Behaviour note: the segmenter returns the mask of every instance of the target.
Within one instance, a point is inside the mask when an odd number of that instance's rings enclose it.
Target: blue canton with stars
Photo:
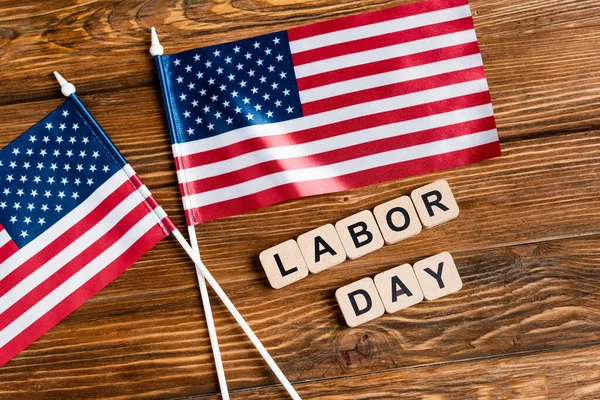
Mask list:
[[[185,142],[218,135],[229,131],[251,125],[271,123],[302,117],[302,110],[286,31],[261,36],[229,43],[187,51],[172,55],[160,56],[159,70],[162,64],[162,79],[167,81],[166,93],[172,108],[172,121],[175,125],[172,134],[174,142]]]
[[[94,191],[123,166],[120,158],[110,154],[105,142],[94,132],[74,104],[75,99],[67,99],[63,104],[0,151],[0,222],[20,249],[30,242],[88,198]]]

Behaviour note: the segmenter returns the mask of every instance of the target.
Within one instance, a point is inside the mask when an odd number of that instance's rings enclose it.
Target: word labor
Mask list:
[[[430,228],[456,218],[460,211],[446,180],[439,180],[430,184],[413,190],[410,196],[403,196],[375,207],[373,211],[365,210],[338,221],[335,225],[328,224],[302,234],[295,240],[291,239],[261,252],[259,257],[270,284],[276,290],[309,276],[309,272],[315,274],[344,262],[347,258],[351,260],[356,259],[381,248],[385,243],[390,245],[419,234],[423,228]]]

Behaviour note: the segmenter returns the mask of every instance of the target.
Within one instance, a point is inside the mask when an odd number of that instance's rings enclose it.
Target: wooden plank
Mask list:
[[[350,191],[290,201],[250,213],[197,226],[204,259],[220,282],[266,282],[257,257],[262,250],[324,224],[334,222],[361,210],[369,209],[404,194],[409,194],[411,190],[440,178],[448,179],[462,212],[455,221],[422,232],[417,236],[393,246],[388,246],[365,258],[345,263],[337,269],[356,266],[357,270],[373,271],[373,275],[407,258],[419,259],[443,251],[453,252],[510,245],[524,241],[533,242],[572,236],[599,233],[600,216],[597,210],[600,205],[600,188],[598,184],[600,132],[590,131],[504,143],[502,157],[471,166],[390,182]],[[142,89],[131,89],[123,96],[83,96],[85,102],[178,225],[185,226],[168,140],[157,104],[152,105],[154,112],[145,112],[138,103],[129,102],[126,98],[139,99],[146,95]],[[133,294],[167,286],[173,288],[194,287],[195,283],[188,263],[181,251],[174,250],[171,241],[164,241],[153,252],[156,262],[140,268],[140,276],[150,287],[141,287],[134,283],[105,290],[101,295]],[[3,106],[0,111],[19,121],[25,120],[30,113],[36,119],[60,102],[39,102],[39,107]],[[25,129],[24,124],[13,126],[9,119],[0,120],[0,146],[4,146],[18,132]],[[138,110],[136,119],[132,120],[130,109]],[[157,281],[155,275],[167,279]]]
[[[80,93],[88,95],[145,86],[153,87],[157,85],[153,63],[148,54],[148,33],[151,25],[158,26],[166,49],[171,52],[262,34],[328,18],[377,9],[403,3],[398,1],[373,1],[366,5],[364,1],[333,2],[320,0],[281,0],[257,3],[248,1],[210,5],[181,3],[181,7],[172,7],[167,1],[141,5],[136,2],[75,2],[61,0],[57,2],[40,2],[28,1],[1,14],[0,44],[2,48],[0,59],[5,67],[0,73],[3,93],[0,104],[11,104],[42,99],[54,99],[59,94],[50,72],[57,68],[78,86]],[[600,119],[600,87],[595,83],[600,69],[600,53],[595,46],[600,40],[600,4],[593,0],[575,2],[531,0],[515,3],[507,0],[486,1],[474,0],[472,6],[497,117],[505,137],[580,129],[597,126]],[[151,107],[159,101],[153,88],[153,97],[146,99]]]
[[[397,313],[384,316],[357,329],[345,329],[333,295],[336,287],[390,266],[335,268],[297,283],[285,291],[267,290],[263,282],[228,283],[224,286],[290,380],[299,381],[347,376],[360,381],[366,373],[431,364],[597,343],[600,339],[600,314],[597,307],[600,295],[595,284],[600,277],[599,236],[510,247],[453,254],[465,285],[461,291],[439,300],[420,304]],[[196,289],[173,290],[167,283],[162,291],[150,290],[143,296],[95,299],[87,303],[0,370],[0,392],[8,397],[31,398],[159,398],[167,394],[172,397],[211,393],[216,390],[208,343]],[[220,304],[214,304],[215,317],[230,387],[236,389],[277,383],[274,378]],[[114,283],[131,280],[141,287],[149,283],[139,277],[140,268],[153,264],[151,253]],[[258,298],[262,306],[255,307]]]
[[[548,399],[581,399],[596,398],[600,388],[600,345],[595,345],[554,352],[530,354],[501,359],[492,359],[470,362],[388,372],[357,377],[352,377],[302,383],[295,386],[303,399],[345,400],[350,399],[360,400],[395,399],[458,399],[462,400],[513,399],[541,400]],[[265,388],[233,393],[231,398],[235,400],[283,400],[288,398],[282,388]],[[193,397],[193,399],[217,400],[219,396]]]

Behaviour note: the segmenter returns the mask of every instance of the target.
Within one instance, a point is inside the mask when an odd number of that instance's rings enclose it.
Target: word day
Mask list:
[[[335,295],[347,325],[354,327],[379,317],[385,313],[393,313],[414,305],[424,300],[434,300],[462,289],[462,281],[452,257],[447,251],[414,263],[412,267],[408,264],[401,265],[376,275],[373,279],[367,277],[342,287],[337,290]]]
[[[260,253],[259,258],[271,286],[278,289],[307,277],[309,273],[316,274],[341,263],[348,259],[353,260],[379,249],[385,244],[390,245],[419,234],[423,228],[430,228],[456,218],[460,211],[446,180],[439,180],[412,191],[410,196],[403,196],[377,206],[373,211],[365,210],[338,221],[335,225],[328,224],[302,234],[295,240],[291,239],[265,250]]]

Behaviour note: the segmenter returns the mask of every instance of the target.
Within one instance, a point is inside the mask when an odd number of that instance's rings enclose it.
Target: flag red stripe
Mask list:
[[[367,89],[327,98],[311,102],[303,103],[302,107],[304,115],[311,115],[333,110],[354,105],[422,91],[441,87],[485,78],[485,73],[483,67],[475,67],[467,69],[446,73],[394,84]]]
[[[438,114],[461,109],[491,103],[490,93],[486,91],[449,99],[369,115],[322,126],[281,135],[260,137],[253,138],[220,148],[175,158],[177,170],[209,164],[229,159],[248,153],[268,148],[293,145],[314,141],[352,132],[389,124]]]
[[[159,225],[155,225],[141,237],[125,252],[117,259],[67,297],[51,310],[19,334],[2,348],[0,355],[0,367],[6,363],[21,351],[80,306],[92,296],[117,277],[149,250],[165,236]]]
[[[11,239],[10,241],[6,243],[1,247],[0,248],[0,264],[4,262],[7,259],[13,254],[17,252],[19,249],[15,242]]]
[[[301,91],[321,86],[358,78],[431,63],[476,54],[480,51],[477,41],[464,44],[457,45],[394,58],[355,66],[305,77],[297,79],[298,89]]]
[[[2,330],[39,301],[92,261],[103,252],[116,242],[138,222],[149,213],[147,206],[141,202],[125,216],[112,228],[108,232],[78,255],[41,283],[35,288],[26,294],[0,315],[0,330]]]
[[[343,191],[387,181],[451,168],[482,161],[486,159],[499,156],[500,152],[499,141],[488,144],[435,156],[388,165],[338,177],[283,185],[249,195],[189,210],[197,222],[206,222],[220,218],[243,213],[284,201],[299,197]]]
[[[417,2],[396,7],[331,20],[300,27],[289,29],[288,34],[289,41],[293,41],[341,30],[377,23],[443,9],[451,8],[468,4],[468,0],[432,0],[430,1]]]
[[[360,52],[372,50],[428,38],[467,30],[474,29],[473,22],[471,17],[464,18],[390,33],[367,38],[350,41],[291,54],[294,66],[298,66],[326,59],[352,54],[356,54],[356,57],[360,57]]]
[[[4,279],[0,280],[0,296],[3,296],[6,292],[56,255],[80,236],[94,226],[129,195],[135,190],[129,181],[125,181],[118,189],[111,193],[93,210],[87,215],[57,238],[56,238],[43,249],[10,273]]]
[[[188,184],[188,191],[193,194],[209,191],[238,184],[267,175],[285,171],[328,165],[374,154],[460,136],[490,130],[496,128],[493,116],[453,125],[372,141],[367,144],[359,144],[323,153],[302,157],[269,161],[221,175],[195,181]]]
[[[171,219],[167,216],[167,217],[162,218],[161,223],[166,227],[168,231],[167,235],[170,235],[173,231],[177,229],[176,225],[173,223]]]

